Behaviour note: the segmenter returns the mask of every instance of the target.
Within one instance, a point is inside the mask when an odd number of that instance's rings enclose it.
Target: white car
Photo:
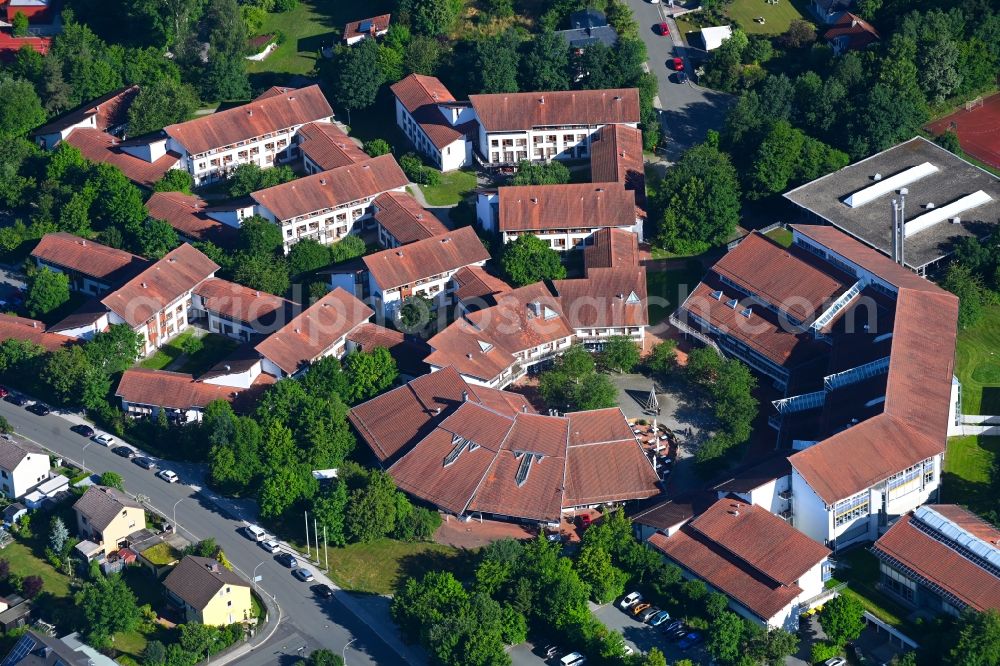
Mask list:
[[[641,594],[637,592],[632,592],[623,598],[620,603],[620,607],[623,609],[627,609],[637,603],[643,600],[643,598]]]
[[[273,554],[280,551],[280,546],[278,542],[274,540],[269,539],[259,543],[260,547],[269,553]]]
[[[580,652],[572,652],[562,657],[559,662],[560,666],[580,666],[586,662],[586,658]]]
[[[253,541],[260,542],[264,541],[270,538],[266,531],[256,525],[248,524],[243,529],[244,535]]]
[[[159,471],[156,475],[160,478],[169,483],[175,483],[179,481],[178,475],[170,470],[164,469]]]
[[[107,447],[111,447],[116,441],[114,437],[106,433],[102,433],[95,436],[92,440],[97,443]]]

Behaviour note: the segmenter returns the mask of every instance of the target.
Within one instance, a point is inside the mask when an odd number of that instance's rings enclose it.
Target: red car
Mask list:
[[[8,396],[8,390],[0,385],[0,399],[5,398]]]
[[[674,71],[683,71],[684,67],[683,58],[676,57],[671,59],[670,64]]]
[[[578,521],[581,528],[585,529],[591,525],[592,520],[591,515],[585,514],[579,516]]]
[[[669,28],[667,22],[662,22],[658,24],[658,31],[660,35],[665,37],[669,36]]]

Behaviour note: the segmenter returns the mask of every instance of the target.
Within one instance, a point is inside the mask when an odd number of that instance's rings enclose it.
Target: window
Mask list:
[[[883,586],[898,596],[912,602],[914,600],[916,588],[916,583],[895,570],[882,563],[881,567],[882,579],[881,581]]]
[[[230,607],[231,607],[233,603],[232,600],[228,600],[230,601],[227,601],[227,606]]]
[[[835,526],[840,526],[852,522],[858,518],[866,516],[870,513],[870,502],[868,490],[864,492],[846,500],[839,502],[835,505],[834,516]]]
[[[934,483],[935,477],[935,464],[934,459],[928,459],[923,462],[923,482],[925,486]]]
[[[887,481],[887,491],[890,499],[901,496],[911,491],[919,488],[919,482],[923,468],[922,463],[909,468],[890,477]]]

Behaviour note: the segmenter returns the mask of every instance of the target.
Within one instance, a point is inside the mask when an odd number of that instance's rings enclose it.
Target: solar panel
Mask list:
[[[27,634],[22,637],[0,665],[1,666],[13,666],[22,660],[35,646],[35,639],[30,635]]]
[[[358,30],[360,32],[369,32],[372,28],[373,23],[371,19],[364,19],[360,24]]]

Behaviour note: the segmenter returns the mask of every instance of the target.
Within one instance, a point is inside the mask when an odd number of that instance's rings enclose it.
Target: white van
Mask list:
[[[251,524],[244,527],[244,534],[250,539],[256,542],[264,541],[268,536],[265,530],[258,526]]]
[[[586,662],[586,658],[580,652],[573,652],[561,658],[560,663],[561,666],[580,666]]]

